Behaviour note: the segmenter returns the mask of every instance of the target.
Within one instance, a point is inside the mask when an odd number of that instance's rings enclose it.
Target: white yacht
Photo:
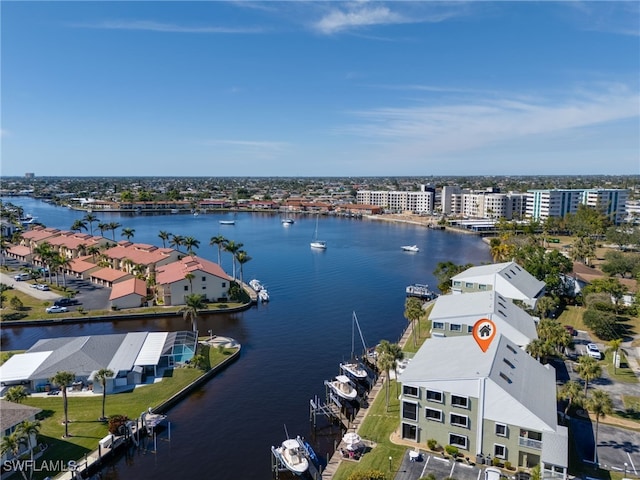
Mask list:
[[[273,454],[288,470],[297,475],[301,475],[307,471],[309,467],[308,453],[301,438],[297,436],[294,440],[290,438],[283,441],[280,447],[271,447]]]
[[[344,375],[337,375],[335,379],[326,383],[332,390],[335,393],[340,397],[347,400],[352,400],[356,399],[357,395],[357,391],[354,385],[348,377]]]
[[[401,248],[403,251],[414,252],[419,252],[419,247],[416,246],[418,245],[404,245],[406,246],[401,246]]]

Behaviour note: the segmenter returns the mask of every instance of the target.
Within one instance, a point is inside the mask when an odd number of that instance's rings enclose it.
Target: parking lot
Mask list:
[[[421,451],[418,459],[411,461],[410,454],[414,449],[409,449],[404,454],[403,461],[399,469],[394,476],[394,480],[416,480],[426,476],[432,474],[439,480],[450,477],[459,480],[484,480],[485,467],[481,467],[476,465],[470,465],[465,461],[454,461],[437,456]]]

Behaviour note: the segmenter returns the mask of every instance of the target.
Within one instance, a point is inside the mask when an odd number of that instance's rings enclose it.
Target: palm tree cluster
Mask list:
[[[40,432],[41,424],[39,420],[30,421],[29,419],[19,423],[13,432],[3,437],[0,443],[0,453],[3,455],[10,452],[15,458],[20,455],[23,446],[27,447],[30,452],[30,464],[32,467],[29,478],[33,476],[34,454],[34,449],[37,444],[37,436]],[[27,471],[24,469],[20,469],[23,478],[27,480]]]
[[[66,288],[66,281],[65,268],[70,267],[70,259],[52,248],[51,244],[45,241],[38,245],[33,249],[33,253],[37,255],[42,263],[50,274],[49,278],[51,279],[51,276],[54,272],[56,276],[56,285],[59,286],[58,272],[62,272],[63,278],[63,284]]]
[[[390,394],[390,381],[391,383],[390,373],[392,370],[395,372],[399,361],[403,359],[404,355],[399,345],[393,342],[393,344],[386,340],[382,340],[376,348],[377,358],[377,365],[379,369],[385,372],[387,380],[386,383],[386,407],[388,410]]]

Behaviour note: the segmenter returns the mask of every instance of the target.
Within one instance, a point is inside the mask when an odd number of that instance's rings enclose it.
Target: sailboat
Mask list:
[[[319,215],[317,215],[316,220],[316,225],[313,239],[310,244],[311,248],[320,249],[327,249],[326,242],[322,240],[318,240],[318,221]]]
[[[351,357],[349,362],[340,364],[340,368],[347,374],[358,380],[365,380],[368,376],[368,372],[355,355],[355,328],[357,326],[365,353],[367,351],[366,346],[355,312],[353,312],[352,319],[352,342]]]

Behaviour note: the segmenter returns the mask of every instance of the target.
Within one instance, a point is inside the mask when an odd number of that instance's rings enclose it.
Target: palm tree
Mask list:
[[[110,230],[110,226],[108,223],[104,223],[100,222],[102,223],[98,223],[97,227],[100,231],[102,236],[104,237],[104,231],[109,230]]]
[[[190,294],[185,296],[185,306],[179,311],[183,313],[183,318],[186,320],[190,319],[192,324],[192,330],[197,333],[197,325],[198,311],[202,310],[207,308],[207,306],[204,295],[196,294]]]
[[[37,444],[37,435],[39,434],[41,425],[40,421],[36,420],[32,421],[26,420],[17,425],[17,431],[26,438],[28,447],[30,451],[30,456],[33,465],[34,449]],[[32,439],[34,440],[32,445]]]
[[[539,338],[533,340],[527,345],[526,350],[531,356],[535,358],[542,363],[545,358],[553,353],[552,349],[547,341]]]
[[[594,454],[593,463],[597,466],[597,455],[598,435],[599,423],[600,419],[605,417],[607,414],[611,414],[613,410],[613,406],[612,401],[608,393],[602,390],[597,389],[592,392],[591,398],[587,400],[587,408],[595,415],[596,419]]]
[[[160,231],[158,237],[162,240],[163,244],[163,248],[166,248],[166,241],[169,240],[169,239],[171,235],[169,232],[164,231]]]
[[[405,304],[404,317],[410,322],[412,327],[413,339],[414,347],[418,346],[417,345],[417,338],[415,326],[417,320],[419,325],[419,320],[423,313],[422,306],[422,302],[418,298],[414,297],[410,297],[405,300]],[[419,326],[418,327],[418,336],[419,334]]]
[[[241,249],[243,245],[242,243],[238,243],[232,240],[226,242],[224,246],[224,250],[232,254],[232,263],[233,261],[232,268],[232,277],[235,282],[236,278],[236,253]]]
[[[576,381],[570,380],[562,386],[558,393],[558,398],[568,401],[567,405],[564,411],[564,416],[567,416],[571,406],[576,405],[581,405],[585,399],[584,394],[582,390],[582,386]]]
[[[588,383],[591,381],[601,376],[602,371],[599,363],[594,358],[587,355],[582,355],[578,360],[576,370],[579,375],[585,382],[584,395],[586,399],[587,395]]]
[[[16,458],[19,456],[21,448],[24,444],[24,446],[28,445],[27,440],[23,434],[20,431],[16,430],[9,435],[2,437],[0,445],[0,451],[2,455],[9,452]],[[25,480],[27,480],[25,469],[20,469],[22,475]]]
[[[227,240],[224,236],[220,235],[211,238],[210,241],[210,245],[212,246],[216,245],[218,249],[218,265],[222,264],[221,263],[221,252],[227,242]]]
[[[189,282],[190,286],[190,293],[193,293],[192,288],[193,290],[193,287],[192,282],[195,277],[195,276],[193,273],[189,272],[187,272],[184,277]]]
[[[108,225],[108,230],[111,230],[112,232],[112,238],[115,243],[115,231],[122,226],[121,225],[121,224],[117,222],[110,222]]]
[[[236,254],[236,259],[240,267],[240,279],[241,283],[245,283],[243,281],[243,265],[252,259],[247,253],[247,252],[243,250],[239,250]]]
[[[59,371],[52,377],[50,381],[55,385],[59,386],[61,389],[63,397],[63,403],[64,417],[65,431],[64,438],[69,437],[68,430],[68,410],[67,387],[75,380],[75,374],[71,372],[67,371]]]
[[[86,249],[87,254],[91,255],[95,263],[96,255],[100,253],[100,248],[96,245],[91,245]]]
[[[90,229],[90,235],[94,236],[93,235],[93,226],[92,226],[94,222],[99,222],[98,217],[91,213],[87,213],[83,218],[82,220],[87,223],[89,223]]]
[[[187,249],[187,253],[192,256],[195,254],[194,249],[193,251],[194,248],[198,249],[200,245],[200,241],[195,238],[191,236],[188,236],[184,238],[184,243],[183,243]]]
[[[611,340],[609,343],[610,349],[613,353],[613,359],[614,375],[616,372],[616,358],[620,349],[622,343],[622,339],[618,337],[618,339]]]
[[[29,393],[24,386],[18,385],[9,388],[6,392],[4,398],[8,401],[16,403],[22,403],[23,400],[29,396]]]
[[[65,256],[61,254],[59,254],[52,258],[52,267],[56,273],[56,284],[58,284],[58,274],[61,270],[63,278],[63,286],[66,287],[66,275],[65,270],[71,267],[71,263],[70,259]]]
[[[106,419],[105,413],[106,391],[106,387],[107,379],[114,377],[114,372],[107,368],[101,368],[96,374],[94,378],[99,382],[102,388],[102,414],[99,421],[105,421]]]
[[[127,227],[124,227],[121,232],[121,236],[125,237],[128,241],[129,240],[134,236],[135,230],[135,229]]]
[[[403,358],[403,353],[398,344],[393,344],[386,340],[382,340],[376,348],[376,351],[378,355],[377,363],[379,369],[385,371],[387,379],[386,402],[386,407],[388,410],[389,401],[390,379],[390,370],[396,370],[397,362]]]
[[[87,228],[86,221],[80,220],[75,220],[71,227],[70,228],[71,231],[76,231],[81,232],[79,231],[85,230],[86,232]]]
[[[174,248],[179,252],[180,250],[180,246],[184,244],[184,239],[182,236],[178,235],[172,235],[169,245]]]

